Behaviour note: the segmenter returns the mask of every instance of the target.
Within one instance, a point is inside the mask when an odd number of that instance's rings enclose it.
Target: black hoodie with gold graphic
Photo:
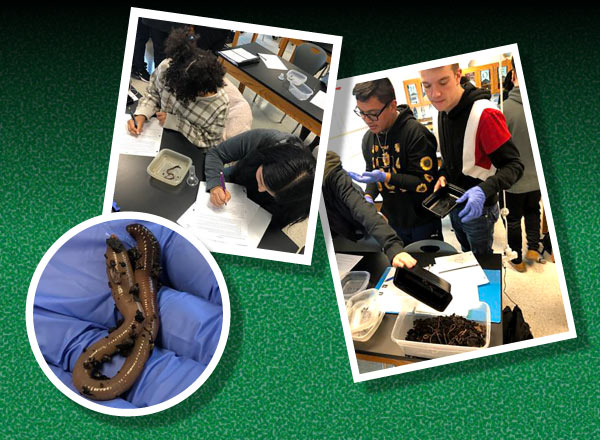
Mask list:
[[[382,212],[394,227],[409,228],[434,221],[435,217],[422,207],[422,202],[432,191],[438,176],[436,153],[437,146],[435,136],[416,119],[408,106],[402,104],[397,108],[399,115],[390,129],[377,135],[369,131],[363,136],[362,149],[367,171],[380,170],[390,174],[389,182],[367,184],[366,193],[374,198],[380,193],[383,199]]]

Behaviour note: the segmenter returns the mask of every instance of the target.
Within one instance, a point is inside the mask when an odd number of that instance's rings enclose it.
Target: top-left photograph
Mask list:
[[[210,251],[308,265],[311,261],[325,158],[342,37],[266,26],[132,8],[129,23],[115,122],[103,212],[134,211],[158,215],[178,223],[198,237]]]

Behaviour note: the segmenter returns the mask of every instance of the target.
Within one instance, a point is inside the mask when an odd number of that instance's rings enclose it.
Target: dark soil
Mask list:
[[[481,347],[485,345],[486,333],[484,326],[474,321],[468,320],[463,317],[454,314],[450,316],[440,316],[429,318],[415,320],[413,328],[408,331],[406,338],[407,341],[421,342],[438,344],[477,347]]]

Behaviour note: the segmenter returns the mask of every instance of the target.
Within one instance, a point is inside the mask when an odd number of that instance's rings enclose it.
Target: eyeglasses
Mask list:
[[[385,104],[381,110],[376,113],[366,113],[362,112],[357,106],[354,110],[354,113],[358,116],[362,118],[366,118],[373,122],[378,120],[379,117],[387,107],[392,101],[390,101]]]

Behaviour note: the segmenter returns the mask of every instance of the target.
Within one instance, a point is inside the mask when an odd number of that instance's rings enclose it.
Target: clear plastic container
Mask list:
[[[296,86],[300,86],[300,85],[305,83],[307,79],[306,75],[300,72],[293,69],[286,71],[286,79],[292,84]]]
[[[484,346],[480,347],[473,347],[426,343],[422,342],[406,341],[405,338],[409,330],[413,328],[414,322],[417,319],[431,318],[437,315],[415,312],[413,307],[412,310],[399,313],[390,338],[403,349],[405,355],[431,359],[478,350],[489,347],[490,342],[491,328],[490,310],[488,304],[484,302],[480,302],[479,304],[470,310],[467,319],[476,321],[485,327],[486,338]]]
[[[313,90],[305,84],[296,85],[290,82],[289,89],[290,93],[299,100],[302,101],[306,100],[313,94]]]
[[[179,185],[187,175],[189,169],[192,164],[192,160],[188,157],[175,151],[168,149],[162,149],[155,157],[147,167],[147,171],[149,175],[158,180],[173,186]]]
[[[349,299],[346,304],[349,322],[353,340],[360,341],[367,341],[375,332],[379,326],[384,316],[385,312],[378,302],[378,289],[369,289],[358,293]]]
[[[363,271],[351,271],[344,276],[341,281],[343,292],[344,298],[348,299],[357,293],[366,289],[370,280],[370,276],[369,272]]]

